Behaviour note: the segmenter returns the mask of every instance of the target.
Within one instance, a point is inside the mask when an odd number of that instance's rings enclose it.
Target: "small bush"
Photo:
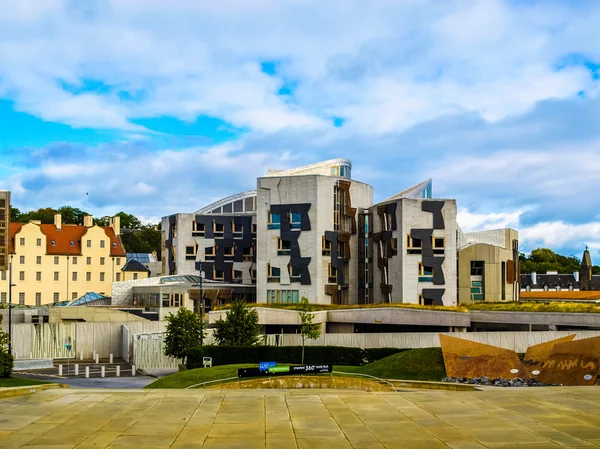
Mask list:
[[[14,363],[13,362],[13,356],[5,351],[0,351],[0,378],[7,378],[11,375]]]
[[[203,367],[202,357],[211,357],[213,366],[246,363],[258,364],[263,361],[274,361],[280,363],[297,363],[301,360],[302,346],[287,346],[283,347],[271,346],[198,346],[189,351],[187,361],[187,369]],[[350,347],[328,346],[306,346],[305,351],[305,364],[323,364],[360,366],[402,351],[404,349],[392,348],[381,348],[365,349]]]

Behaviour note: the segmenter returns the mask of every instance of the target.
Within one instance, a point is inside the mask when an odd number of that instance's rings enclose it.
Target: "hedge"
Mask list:
[[[0,350],[0,378],[6,378],[10,377],[13,367],[13,356],[4,350]]]
[[[200,346],[193,348],[188,352],[187,363],[187,369],[203,367],[203,357],[211,357],[213,366],[220,365],[251,363],[258,363],[264,361],[271,361],[282,363],[300,364],[301,360],[302,346],[213,346]],[[325,364],[359,366],[381,359],[404,350],[396,348],[379,348],[365,349],[353,347],[329,346],[306,346],[304,360],[305,364]]]

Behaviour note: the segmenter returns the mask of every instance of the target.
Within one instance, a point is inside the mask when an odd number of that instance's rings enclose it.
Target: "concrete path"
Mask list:
[[[5,449],[18,448],[165,448],[245,448],[307,449],[368,448],[472,449],[477,448],[529,448],[600,447],[600,387],[557,388],[495,389],[477,392],[431,391],[418,390],[398,393],[372,393],[344,390],[50,390],[16,398],[0,400],[0,447]]]

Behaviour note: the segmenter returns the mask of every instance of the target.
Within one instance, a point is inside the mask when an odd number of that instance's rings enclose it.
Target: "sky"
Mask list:
[[[376,202],[433,176],[435,197],[457,199],[459,224],[464,231],[510,227],[519,230],[522,251],[547,246],[562,254],[580,257],[586,244],[600,262],[600,26],[600,2],[592,0],[378,0],[374,2],[343,0],[170,0],[0,0],[0,189],[11,189],[13,205],[23,210],[70,205],[100,216],[124,210],[152,223],[171,213],[190,212],[224,196],[255,188],[257,178],[271,168],[290,168],[336,157],[352,159],[354,179],[373,185]]]

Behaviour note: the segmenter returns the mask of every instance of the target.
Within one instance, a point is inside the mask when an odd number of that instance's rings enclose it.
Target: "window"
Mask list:
[[[267,266],[267,282],[280,282],[280,268],[274,267],[272,267],[269,263]]]
[[[432,237],[433,248],[443,249],[445,246],[445,240],[444,238]]]
[[[55,265],[59,264],[59,258],[60,257],[56,256],[54,258],[54,263]]]
[[[36,281],[41,281],[42,279],[42,273],[40,272],[36,272]]]
[[[230,256],[228,257],[234,256],[234,247],[232,246],[226,246],[224,249],[224,256]]]
[[[133,280],[137,280],[138,278],[138,273],[133,273]]]
[[[26,256],[22,255],[19,258],[19,263],[21,264],[25,264],[25,257]]]
[[[36,256],[36,264],[40,265],[42,262],[42,257],[40,256]]]
[[[77,257],[73,256],[75,257],[72,257],[72,261],[73,265],[77,265]]]
[[[299,290],[267,290],[267,303],[279,303],[286,304],[299,303]]]
[[[100,240],[100,248],[105,248],[105,240]]]
[[[91,272],[86,272],[86,281],[89,282],[91,281]]]
[[[73,272],[72,275],[72,281],[77,281],[77,272]]]
[[[335,167],[331,167],[331,176],[339,176],[339,166],[333,166]]]
[[[69,244],[71,247],[75,246],[75,243],[72,239],[71,241],[70,239]]]
[[[19,274],[19,279],[20,281],[24,281],[25,279],[25,273],[24,271],[20,271]]]
[[[116,273],[116,280],[117,282],[121,281],[121,273],[119,272],[120,273]]]
[[[256,234],[257,230],[257,225],[254,223],[252,223],[251,228],[253,234]]]
[[[7,273],[6,271],[2,271],[1,274],[1,279],[2,281],[6,281],[7,276],[6,272]]]
[[[217,270],[213,265],[213,279],[218,280],[223,280],[224,278],[224,272],[220,270]]]
[[[233,279],[238,280],[242,280],[243,273],[242,272],[242,271],[235,270],[234,271],[232,267],[233,273]]]
[[[291,250],[291,241],[287,240],[283,240],[280,238],[278,238],[278,255],[286,255],[290,254]]]
[[[232,222],[232,232],[235,234],[242,234],[243,232],[243,228],[242,224],[237,224],[234,222]]]
[[[222,237],[224,232],[224,226],[223,224],[219,224],[214,221],[213,222],[213,230],[216,237]]]
[[[192,223],[192,236],[204,236],[205,232],[205,224],[195,222],[194,220]]]
[[[53,302],[55,303],[59,302],[59,293],[54,293],[53,296]]]
[[[59,281],[59,272],[54,272],[54,281]]]
[[[422,248],[422,240],[420,239],[415,239],[410,236],[411,235],[407,235],[407,247],[410,248]]]
[[[322,255],[325,256],[329,256],[331,255],[331,251],[332,245],[331,241],[326,240],[324,235],[322,238]]]
[[[105,259],[106,258],[102,257],[100,259],[100,265],[105,265]]]
[[[484,296],[483,281],[479,280],[472,280],[471,283],[471,287],[470,291],[471,295],[471,300],[476,301],[480,300],[484,300]]]
[[[290,213],[290,225],[291,229],[300,229],[301,227],[301,214],[295,213]]]
[[[338,272],[337,268],[333,267],[332,264],[328,264],[328,283],[337,283],[337,278]]]
[[[37,247],[41,247],[42,243],[42,239],[41,238],[37,238],[36,241],[36,245]]]
[[[280,224],[281,218],[279,214],[272,214],[269,210],[268,215],[267,229],[280,229]]]
[[[195,247],[193,246],[187,246],[186,249],[186,255],[195,255]]]
[[[117,243],[116,242],[112,242],[112,246],[113,248],[117,248]]]
[[[51,240],[51,244],[52,246],[56,246],[56,241],[55,240]]]
[[[35,294],[35,305],[37,306],[41,306],[41,292],[40,294],[39,292]]]
[[[434,270],[432,267],[428,267],[424,265],[421,263],[418,264],[419,273],[418,282],[433,282],[433,278]]]
[[[20,294],[19,292],[19,305],[25,305],[25,293],[21,292]]]
[[[105,274],[106,273],[102,272],[100,274],[100,281],[103,282],[104,282],[105,278]]]
[[[297,267],[289,266],[290,279],[292,282],[296,281],[300,281],[302,270],[300,267]]]
[[[171,307],[179,307],[181,302],[179,298],[183,295],[177,294],[172,294],[171,297]]]
[[[483,276],[484,274],[484,261],[471,261],[471,276]]]
[[[2,292],[1,294],[0,292],[0,303],[4,303],[3,304],[7,302],[7,294],[6,292]]]
[[[25,238],[20,238],[20,246],[25,246]]]
[[[118,267],[121,263],[121,259],[120,258],[116,258],[116,263]]]
[[[87,265],[91,265],[91,259],[92,261],[91,257],[87,257],[86,259],[86,263]]]
[[[216,249],[215,249],[216,247],[212,246],[214,247],[206,247],[205,250],[205,260],[214,260]]]
[[[390,242],[391,247],[393,256],[394,255],[397,255],[397,248],[398,244],[397,242],[397,238],[392,238]]]
[[[87,240],[86,242],[86,246],[87,248],[91,248],[91,240]]]
[[[244,260],[252,260],[254,253],[254,247],[252,246],[247,246],[249,247],[244,247],[242,251]]]
[[[73,292],[72,295],[72,299],[77,299],[78,295],[77,292]]]

